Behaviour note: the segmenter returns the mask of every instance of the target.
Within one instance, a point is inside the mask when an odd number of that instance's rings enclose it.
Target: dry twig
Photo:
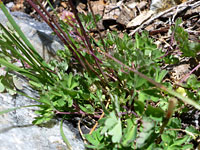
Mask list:
[[[159,13],[159,14],[155,16],[150,18],[145,22],[142,24],[129,34],[131,36],[135,34],[135,33],[149,25],[157,19],[160,18],[160,17],[165,15],[165,17],[168,17],[173,16],[174,19],[175,17],[178,13],[185,11],[183,10],[192,9],[193,9],[199,6],[200,6],[200,1],[195,2],[197,1],[196,0],[192,0],[181,4],[177,6],[175,6],[169,9]],[[178,8],[180,9],[177,9]]]

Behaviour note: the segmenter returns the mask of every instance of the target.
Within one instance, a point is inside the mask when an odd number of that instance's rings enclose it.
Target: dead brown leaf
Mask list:
[[[128,23],[126,27],[128,28],[135,27],[136,27],[142,24],[143,23],[153,15],[154,13],[154,12],[150,10],[148,11],[144,11],[139,15]]]

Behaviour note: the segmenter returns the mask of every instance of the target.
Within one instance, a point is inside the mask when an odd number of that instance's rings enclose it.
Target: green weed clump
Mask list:
[[[197,109],[200,109],[199,92],[200,85],[196,76],[190,76],[186,84],[182,85],[187,96],[183,96],[174,90],[172,84],[168,82],[162,82],[168,72],[160,67],[164,63],[169,62],[168,58],[163,57],[164,52],[155,45],[153,39],[149,38],[148,33],[136,34],[134,38],[124,34],[123,38],[119,38],[116,32],[109,32],[104,40],[100,34],[100,40],[97,41],[87,33],[96,26],[96,22],[100,20],[100,16],[96,16],[92,13],[87,16],[85,16],[76,12],[71,0],[68,1],[74,13],[65,12],[58,23],[43,7],[38,0],[37,5],[41,8],[39,9],[33,1],[27,0],[48,24],[65,45],[65,49],[57,51],[57,58],[47,63],[40,57],[34,48],[26,38],[5,8],[1,1],[0,6],[4,12],[12,26],[7,28],[0,24],[2,32],[0,39],[1,52],[0,59],[1,66],[5,66],[5,74],[0,76],[0,91],[13,91],[14,87],[19,89],[14,82],[12,71],[16,72],[28,78],[30,85],[40,93],[40,99],[34,99],[42,104],[37,106],[41,109],[35,111],[38,115],[32,123],[39,124],[46,122],[59,115],[65,119],[78,115],[83,117],[87,115],[96,120],[96,123],[89,134],[84,135],[84,139],[89,143],[85,147],[92,149],[167,149],[192,149],[194,146],[191,140],[197,140],[199,132],[193,127],[182,128],[180,118],[173,112],[180,113],[187,103]],[[171,29],[175,34],[175,38],[181,51],[183,52],[183,56],[192,57],[196,57],[200,44],[189,42],[187,34],[179,25],[179,20],[176,25]],[[64,135],[62,128],[63,120],[61,122],[61,135],[69,148],[71,147]],[[19,61],[23,64],[21,68],[13,64],[13,60]],[[18,108],[1,111],[0,114],[6,113]],[[45,12],[46,16],[41,12]]]

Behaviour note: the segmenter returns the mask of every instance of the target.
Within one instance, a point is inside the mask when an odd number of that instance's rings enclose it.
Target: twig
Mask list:
[[[98,124],[98,123],[99,120],[103,118],[105,114],[104,112],[103,112],[99,119],[98,120],[98,121],[96,121],[95,125],[93,127],[89,133],[89,134],[93,134],[92,133],[96,128]],[[105,107],[106,108],[108,108],[110,101],[110,99],[109,99]]]
[[[86,139],[84,136],[82,131],[80,125],[82,118],[80,118],[78,122],[78,129],[82,138],[83,139],[85,144],[87,144]]]
[[[82,111],[76,112],[61,112],[57,110],[55,110],[55,114],[61,114],[70,115],[74,114],[81,115],[90,115]],[[93,117],[98,118],[102,117],[99,115],[93,115]]]

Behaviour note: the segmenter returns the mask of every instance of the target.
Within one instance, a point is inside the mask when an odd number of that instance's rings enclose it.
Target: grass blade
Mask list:
[[[35,82],[40,82],[41,80],[41,82],[45,79],[43,79],[37,75],[33,74],[32,74],[28,71],[24,69],[20,68],[15,65],[12,64],[1,58],[0,59],[0,64],[4,65],[5,66],[14,71],[21,73],[23,75],[24,75],[32,80],[37,81]]]
[[[42,77],[47,81],[51,83],[53,83],[53,77],[51,73],[47,67],[48,66],[44,61],[44,60],[38,53],[33,46],[29,41],[21,30],[20,28],[12,17],[9,13],[5,6],[4,5],[2,1],[0,1],[0,7],[4,13],[10,23],[15,31],[16,31],[18,35],[19,35],[23,42],[22,43],[19,39],[15,39],[18,37],[10,35],[9,32],[6,32],[7,30],[3,28],[6,33],[22,52],[26,57],[32,64],[31,65],[35,70],[39,72]],[[26,47],[23,47],[24,46]]]
[[[42,105],[27,105],[29,106],[25,106],[19,107],[11,108],[1,111],[0,110],[0,115],[3,115],[4,114],[18,109],[30,107],[38,107]]]
[[[126,68],[130,71],[136,74],[145,79],[156,86],[157,88],[161,89],[166,92],[180,99],[184,102],[191,105],[197,109],[199,109],[200,111],[200,104],[191,99],[187,97],[185,97],[178,93],[165,87],[165,86],[157,82],[143,74],[132,68],[124,64],[120,61],[109,54],[107,53],[103,53],[105,56],[111,59],[122,66]]]
[[[60,132],[63,140],[66,144],[69,150],[72,150],[72,148],[64,133],[63,128],[63,122],[65,118],[64,116],[62,120],[61,119],[60,128]]]
[[[21,30],[20,28],[14,20],[12,16],[10,15],[8,11],[4,5],[2,1],[0,1],[0,7],[4,13],[8,20],[11,24],[15,30],[19,35],[22,39],[27,45],[34,53],[40,61],[43,60],[41,56],[40,56],[32,45]]]

